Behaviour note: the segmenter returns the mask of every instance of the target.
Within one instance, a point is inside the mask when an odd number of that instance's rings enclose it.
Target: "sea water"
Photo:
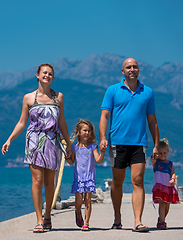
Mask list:
[[[21,168],[0,168],[0,222],[26,214],[33,212],[34,208],[32,200],[32,191],[31,187],[32,183],[31,175],[29,167],[25,167]],[[71,195],[70,192],[73,179],[74,166],[66,166],[64,169],[62,181],[61,186],[61,199],[64,200],[68,199]],[[110,166],[96,166],[96,188],[100,187],[105,192],[105,179],[112,178],[112,171]],[[145,173],[144,184],[146,193],[151,193],[152,188],[153,184],[153,169],[146,169]],[[127,168],[126,176],[123,188],[124,193],[132,193],[132,188],[130,174],[130,170],[131,169]],[[182,170],[178,168],[176,171],[176,175],[179,175],[179,186],[183,186],[183,179]],[[44,193],[43,195],[43,202],[44,200]]]

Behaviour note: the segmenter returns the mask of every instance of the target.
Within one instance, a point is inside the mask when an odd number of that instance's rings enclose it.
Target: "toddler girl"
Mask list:
[[[70,159],[66,159],[71,166],[75,161],[74,178],[71,193],[75,193],[75,211],[76,223],[79,228],[80,226],[82,231],[90,231],[89,225],[89,221],[91,213],[91,194],[92,192],[96,193],[96,175],[94,158],[99,165],[103,161],[105,150],[99,155],[97,147],[97,144],[95,144],[95,139],[96,139],[94,127],[93,127],[92,123],[86,120],[79,120],[76,126],[76,130],[75,130],[73,139],[78,139],[77,143],[72,145],[71,150],[72,148],[72,154]],[[85,215],[85,221],[83,221],[81,210],[83,199],[83,194],[84,192]]]
[[[152,156],[151,159],[152,163],[154,172],[154,185],[152,190],[153,194],[153,199],[154,203],[159,203],[159,215],[157,224],[157,228],[162,229],[168,229],[165,219],[169,211],[170,206],[170,202],[174,204],[179,202],[178,192],[177,191],[174,186],[175,182],[175,174],[174,165],[171,161],[167,160],[167,158],[169,151],[169,145],[168,141],[165,137],[163,140],[160,140],[159,145],[159,149],[158,158],[156,159],[155,160]]]

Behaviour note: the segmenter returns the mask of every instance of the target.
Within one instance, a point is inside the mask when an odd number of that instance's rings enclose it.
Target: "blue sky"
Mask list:
[[[183,13],[182,15],[183,4],[183,0],[79,0],[30,0],[7,0],[1,1],[0,16],[0,56],[1,62],[0,67],[0,71],[9,70],[18,71],[22,71],[45,62],[52,63],[61,57],[67,57],[77,59],[84,59],[92,54],[103,53],[112,53],[128,57],[133,57],[148,63],[156,67],[170,61],[183,62],[183,49],[182,45],[183,37]]]

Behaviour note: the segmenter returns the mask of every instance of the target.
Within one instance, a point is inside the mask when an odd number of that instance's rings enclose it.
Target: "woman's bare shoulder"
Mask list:
[[[60,92],[58,92],[58,98],[63,99],[64,95]]]
[[[55,94],[59,102],[59,106],[64,100],[64,97],[62,93],[60,92],[56,92],[55,90]]]
[[[36,92],[36,90],[30,93],[25,94],[24,97],[23,101],[30,107],[34,104]]]

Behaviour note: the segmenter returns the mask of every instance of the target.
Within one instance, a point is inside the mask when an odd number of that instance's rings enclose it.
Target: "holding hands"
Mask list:
[[[108,145],[108,141],[105,139],[103,140],[101,140],[99,147],[101,152],[105,152],[106,149]]]
[[[158,147],[154,147],[153,149],[153,153],[151,157],[155,160],[158,158]]]

